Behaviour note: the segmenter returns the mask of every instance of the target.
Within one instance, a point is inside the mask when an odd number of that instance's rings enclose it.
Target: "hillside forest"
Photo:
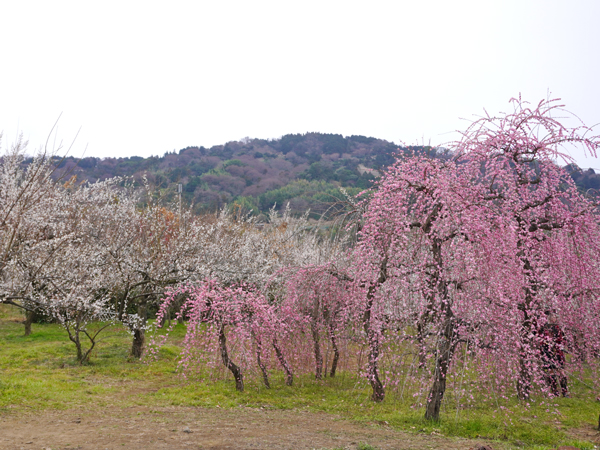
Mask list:
[[[342,186],[353,195],[372,186],[373,180],[380,176],[383,169],[392,164],[398,155],[414,152],[447,159],[450,150],[423,146],[400,146],[384,140],[362,136],[344,136],[337,134],[307,133],[286,135],[272,140],[246,138],[211,147],[192,146],[160,156],[112,158],[85,157],[81,159],[70,157],[56,159],[60,175],[67,173],[77,175],[78,181],[96,182],[118,176],[131,177],[141,185],[143,176],[168,200],[174,200],[178,190],[177,185],[182,183],[182,200],[184,205],[192,207],[194,213],[215,212],[227,205],[240,205],[246,213],[251,210],[256,214],[266,214],[274,206],[281,211],[288,205],[293,214],[302,214],[309,209],[316,218],[342,197],[338,187]],[[573,164],[565,167],[581,190],[600,189],[600,177],[593,169],[583,170]]]

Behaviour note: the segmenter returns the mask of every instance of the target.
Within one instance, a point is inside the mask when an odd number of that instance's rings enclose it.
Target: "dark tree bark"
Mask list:
[[[334,353],[332,364],[330,372],[330,377],[335,377],[337,367],[340,355],[338,346],[337,345],[337,338],[335,334],[335,331],[331,325],[329,327],[329,333],[332,346]]]
[[[127,284],[123,290],[123,291],[119,293],[116,300],[117,304],[116,305],[118,320],[122,320],[129,294],[129,285]]]
[[[531,357],[530,352],[535,344],[529,336],[537,334],[536,325],[536,321],[531,314],[531,310],[534,305],[538,290],[538,285],[534,276],[534,270],[530,262],[523,249],[523,241],[518,242],[519,253],[518,255],[523,263],[523,268],[526,275],[527,283],[525,290],[525,296],[524,303],[520,304],[519,308],[523,314],[523,320],[521,326],[521,340],[519,354],[519,377],[517,381],[517,394],[519,399],[524,400],[529,400],[533,377],[530,359]],[[523,227],[523,220],[517,216],[517,222]]]
[[[79,330],[74,330],[76,331],[72,334],[67,329],[69,336],[70,340],[75,344],[77,353],[77,359],[82,365],[83,361],[83,354],[81,342],[79,336]]]
[[[534,322],[525,306],[523,309],[524,318],[521,327],[521,339],[519,353],[519,377],[517,381],[517,395],[519,399],[526,400],[530,398],[530,393],[532,385],[533,371],[531,365],[531,350],[536,343],[529,337],[538,331],[534,329]]]
[[[268,373],[265,365],[262,361],[261,355],[262,353],[262,343],[261,339],[252,333],[254,337],[256,344],[256,353],[257,363],[261,371],[264,385],[268,388],[270,388],[269,378],[268,377]]]
[[[222,360],[226,368],[231,371],[234,377],[236,385],[236,390],[242,393],[244,389],[243,376],[240,367],[235,364],[229,357],[227,349],[227,345],[225,331],[225,326],[226,325],[222,324],[219,331],[219,342]]]
[[[141,358],[143,354],[145,339],[145,333],[143,329],[136,328],[134,331],[132,346],[131,351],[131,355],[135,358]]]
[[[426,328],[423,321],[419,320],[417,324],[417,343],[419,347],[418,362],[418,368],[421,369],[425,368],[427,360],[427,350],[426,346],[425,337]]]
[[[141,323],[136,326],[134,330],[134,334],[131,351],[131,355],[136,358],[141,358],[144,350],[145,340],[145,332],[144,328],[146,324],[147,320],[147,301],[148,300],[144,299],[139,303],[137,315],[140,317]]]
[[[378,332],[374,330],[371,322],[372,316],[372,310],[375,293],[377,288],[387,280],[387,255],[381,263],[380,271],[380,275],[376,283],[371,285],[367,293],[367,302],[363,317],[363,326],[368,342],[369,347],[368,368],[367,375],[372,388],[372,394],[371,399],[375,402],[382,402],[385,397],[385,391],[382,383],[379,377],[378,363],[380,352],[380,344]]]
[[[380,346],[379,339],[375,331],[372,330],[369,326],[365,325],[365,331],[367,334],[369,345],[369,359],[368,376],[372,389],[372,394],[371,399],[375,402],[382,402],[385,397],[385,391],[382,383],[379,377],[378,366],[378,362],[380,351]]]
[[[447,373],[451,363],[458,340],[455,317],[452,308],[452,302],[449,296],[448,281],[444,279],[440,271],[444,264],[442,252],[442,246],[443,240],[439,238],[432,238],[431,247],[432,254],[436,267],[429,276],[430,290],[428,302],[427,321],[439,317],[441,328],[438,333],[438,340],[436,348],[433,383],[427,399],[425,419],[429,420],[438,421],[442,401],[445,394]]]
[[[276,355],[286,375],[286,386],[292,386],[293,382],[293,373],[283,353],[276,340],[273,340],[273,346],[275,350]]]
[[[428,396],[425,417],[428,420],[439,421],[441,404],[446,390],[446,378],[456,345],[456,328],[454,319],[451,313],[444,318],[443,330],[439,337],[438,347],[436,353],[434,375],[434,381]]]
[[[77,317],[73,323],[66,322],[64,325],[70,340],[75,344],[77,352],[77,359],[82,365],[88,362],[97,342],[98,335],[111,324],[106,324],[102,326],[96,331],[90,334],[85,327],[85,322],[81,317]],[[90,340],[90,346],[85,352],[81,340],[81,336],[84,335]]]

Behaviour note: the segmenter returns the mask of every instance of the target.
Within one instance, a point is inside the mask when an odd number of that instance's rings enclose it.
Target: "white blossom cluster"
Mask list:
[[[207,279],[216,279],[225,284],[244,281],[260,288],[278,284],[274,281],[284,268],[306,266],[340,258],[342,243],[324,239],[320,223],[310,223],[307,215],[295,219],[287,209],[280,215],[273,209],[266,223],[258,223],[254,218],[223,211],[214,215],[195,217],[178,205],[166,205],[152,198],[154,194],[148,185],[144,196],[120,177],[91,184],[78,182],[75,177],[56,179],[54,159],[43,153],[26,161],[24,142],[20,141],[5,153],[0,162],[0,302],[12,304],[30,311],[41,311],[62,324],[77,347],[79,358],[87,358],[79,337],[86,335],[94,346],[97,335],[89,331],[89,323],[120,321],[129,327],[139,345],[143,346],[148,307],[160,299],[166,287]],[[140,207],[142,196],[146,205]]]

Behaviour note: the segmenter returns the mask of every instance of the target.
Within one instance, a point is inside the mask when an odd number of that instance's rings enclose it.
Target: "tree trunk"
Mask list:
[[[364,317],[363,327],[368,339],[369,348],[368,371],[367,375],[372,388],[372,394],[371,399],[375,402],[382,402],[385,397],[385,391],[382,383],[380,380],[378,370],[378,363],[380,351],[380,346],[379,337],[371,325],[371,312],[373,293],[369,293],[370,298],[368,302]]]
[[[523,321],[521,325],[520,336],[521,341],[519,348],[519,377],[517,381],[517,394],[519,399],[524,400],[529,400],[532,383],[533,373],[531,365],[532,351],[535,346],[535,341],[529,336],[537,334],[535,323],[538,323],[534,320],[529,308],[532,303],[533,297],[532,292],[526,288],[525,304],[520,305],[520,308],[523,313]]]
[[[539,288],[539,284],[536,278],[534,269],[524,250],[523,240],[520,239],[517,244],[519,250],[518,255],[523,263],[523,269],[526,276],[527,284],[524,290],[525,294],[524,302],[518,305],[523,314],[523,320],[521,328],[521,341],[519,353],[519,378],[517,381],[517,394],[519,399],[524,400],[529,400],[533,376],[531,365],[531,351],[534,347],[535,343],[529,336],[537,334],[537,320],[535,316],[535,309],[537,295]],[[517,222],[523,227],[524,221],[520,216],[516,216]]]
[[[254,336],[256,343],[256,353],[257,363],[261,371],[264,383],[267,388],[270,388],[270,385],[268,377],[268,373],[265,365],[262,361],[261,357],[262,349],[262,343],[260,339],[252,333]]]
[[[32,324],[36,318],[36,312],[27,310],[25,313],[24,328],[25,326],[25,336],[29,336],[32,332],[31,328]]]
[[[144,328],[146,324],[147,320],[147,305],[146,300],[144,300],[138,304],[138,311],[137,313],[140,319],[140,323],[136,325],[136,327],[134,330],[134,334],[131,351],[131,355],[136,358],[140,359],[144,351],[145,337],[145,332]]]
[[[369,354],[369,362],[368,375],[370,383],[372,387],[372,394],[371,399],[375,402],[382,402],[385,397],[385,391],[382,383],[379,378],[378,368],[379,350],[379,340],[376,334],[373,330],[367,331],[370,351]]]
[[[320,342],[319,331],[317,326],[314,320],[311,323],[311,330],[314,344],[315,364],[316,365],[315,369],[315,378],[318,380],[322,379],[323,359],[320,346]]]
[[[286,360],[276,340],[273,340],[273,346],[275,350],[278,359],[286,375],[286,386],[292,386],[293,382],[293,373]]]
[[[83,353],[81,344],[79,336],[79,331],[77,328],[73,333],[69,326],[67,326],[65,327],[68,333],[69,337],[70,340],[75,344],[77,353],[77,361],[79,361],[81,365],[82,363],[83,365]]]
[[[145,333],[143,329],[136,328],[134,331],[133,340],[131,350],[131,355],[135,358],[141,358],[143,353],[145,340]]]
[[[429,299],[427,309],[419,319],[417,323],[417,342],[419,347],[418,364],[418,369],[424,369],[427,364],[428,349],[427,351],[427,335],[428,325],[431,321],[432,309],[432,299]]]
[[[368,342],[369,348],[368,369],[367,373],[369,381],[372,387],[372,394],[371,399],[375,402],[382,402],[385,397],[385,391],[382,383],[379,377],[378,368],[378,363],[380,352],[380,343],[377,331],[373,329],[371,321],[372,310],[375,292],[378,287],[386,281],[387,277],[387,255],[382,261],[380,268],[380,274],[376,283],[370,286],[367,295],[367,302],[363,317],[363,326]]]
[[[63,323],[63,326],[66,330],[71,341],[75,344],[77,353],[77,359],[81,365],[89,362],[90,356],[96,342],[95,339],[96,335],[90,337],[85,328],[85,322],[79,314],[71,323],[67,321]],[[90,339],[91,344],[88,350],[84,352],[81,342],[81,335],[82,333]]]
[[[330,373],[330,377],[335,377],[337,366],[339,359],[340,354],[339,351],[337,344],[337,339],[335,335],[335,331],[331,325],[329,327],[329,333],[332,346],[334,353],[331,369]]]
[[[79,364],[83,364],[83,356],[82,347],[79,338],[79,331],[78,333],[77,331],[75,340],[72,341],[75,343],[77,351],[77,360],[81,363]]]
[[[172,308],[168,307],[161,318],[160,322],[158,322],[158,326],[161,328],[165,326],[165,324],[170,327],[171,323],[171,309]]]
[[[452,303],[448,291],[448,282],[442,277],[440,269],[445,266],[442,254],[442,246],[443,240],[439,238],[432,238],[431,247],[432,255],[437,267],[429,277],[429,283],[428,308],[422,321],[424,325],[436,317],[436,308],[440,313],[441,328],[438,332],[438,339],[436,348],[433,384],[428,395],[425,416],[426,420],[438,421],[443,398],[445,394],[447,373],[450,365],[457,342],[455,318],[451,308]],[[436,303],[440,306],[435,308]]]
[[[124,289],[124,291],[118,295],[116,300],[117,304],[116,306],[118,319],[120,321],[122,320],[126,305],[128,296],[129,294],[129,285],[127,285]]]
[[[456,345],[456,330],[454,318],[450,312],[444,320],[443,331],[440,336],[435,362],[434,381],[428,396],[426,408],[425,419],[429,420],[438,421],[439,419],[441,405],[446,389],[446,377]]]
[[[222,360],[226,368],[231,371],[234,377],[236,385],[236,390],[242,393],[244,389],[243,376],[241,370],[229,357],[226,344],[226,338],[224,329],[226,325],[222,324],[219,331],[219,342]]]

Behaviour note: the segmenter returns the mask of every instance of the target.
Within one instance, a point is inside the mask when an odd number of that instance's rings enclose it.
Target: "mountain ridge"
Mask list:
[[[368,188],[381,169],[394,161],[394,155],[402,148],[392,142],[365,136],[312,133],[290,134],[277,139],[244,139],[210,147],[190,146],[175,152],[166,152],[163,156],[110,158],[87,157],[80,159],[69,157],[62,159],[58,165],[60,173],[70,173],[79,179],[92,182],[116,176],[132,177],[139,183],[144,175],[151,184],[157,187],[166,198],[175,198],[178,183],[182,185],[182,200],[187,204],[193,204],[195,212],[199,213],[222,208],[226,204],[238,203],[245,208],[263,212],[276,205],[282,207],[289,202],[293,212],[302,212],[309,208],[316,213],[324,209],[329,197],[340,197],[339,186],[344,187],[355,193]]]
[[[66,157],[57,162],[59,172],[77,176],[79,180],[92,182],[116,176],[132,177],[141,184],[143,176],[159,190],[164,199],[175,200],[178,190],[178,184],[182,184],[182,202],[192,205],[196,213],[219,210],[226,204],[236,204],[246,210],[252,210],[256,213],[265,212],[275,205],[280,208],[289,203],[293,213],[302,213],[308,209],[317,215],[323,212],[337,199],[344,199],[338,187],[343,187],[352,195],[370,187],[383,168],[393,163],[396,155],[409,151],[440,157],[448,157],[448,150],[422,146],[404,147],[385,140],[357,135],[347,135],[310,132],[302,134],[289,134],[276,139],[244,139],[210,147],[189,146],[175,152],[166,152],[163,156],[108,158],[87,157],[83,158]],[[583,171],[572,163],[565,167],[581,190],[600,188],[600,176],[591,169]]]

